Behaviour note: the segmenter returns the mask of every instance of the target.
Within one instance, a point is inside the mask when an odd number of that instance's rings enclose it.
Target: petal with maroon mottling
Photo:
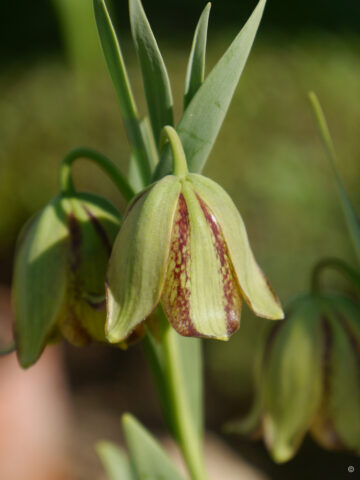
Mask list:
[[[135,199],[134,203],[129,209],[115,242],[109,264],[107,294],[108,315],[106,329],[108,341],[115,343],[123,341],[152,311],[159,301],[164,283],[168,259],[173,221],[180,192],[180,182],[175,176],[167,176]]]
[[[172,234],[167,274],[161,301],[168,318],[173,327],[181,334],[187,336],[198,336],[215,338],[225,340],[238,329],[239,325],[241,309],[241,298],[240,293],[221,230],[214,217],[204,202],[197,196],[189,182],[184,181],[177,208]]]
[[[279,301],[272,289],[268,281],[256,262],[249,243],[245,227],[241,217],[235,205],[227,193],[217,184],[211,180],[203,176],[196,174],[190,174],[187,179],[194,187],[197,193],[208,206],[220,226],[236,275],[242,293],[246,301],[255,314],[262,317],[272,319],[282,319],[284,315]]]

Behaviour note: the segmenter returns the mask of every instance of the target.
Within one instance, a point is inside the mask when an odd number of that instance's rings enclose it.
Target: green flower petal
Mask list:
[[[172,326],[182,335],[210,337],[225,340],[238,329],[240,320],[241,306],[241,296],[228,254],[227,247],[219,227],[205,204],[195,193],[192,185],[184,180],[176,214],[172,234],[168,269],[162,299],[162,305]]]
[[[321,323],[321,319],[317,320],[318,316],[318,309],[312,300],[308,302],[287,319],[275,337],[264,373],[263,399],[265,412],[264,417],[264,429],[265,441],[275,461],[284,462],[288,460],[294,455],[311,423],[321,401],[322,385],[322,359],[323,353]]]
[[[66,250],[68,233],[61,202],[58,198],[54,200],[26,225],[19,239],[15,261],[12,297],[15,320],[15,330],[17,349],[20,363],[23,367],[27,367],[34,363],[40,355],[56,323],[65,296],[66,284]]]
[[[274,319],[282,319],[284,315],[279,301],[266,278],[256,262],[249,243],[245,227],[241,217],[235,205],[227,193],[217,184],[208,178],[195,174],[190,174],[188,177],[189,181],[193,184],[197,193],[204,201],[212,212],[221,228],[242,293],[251,310],[257,315],[265,318]]]
[[[107,294],[108,306],[108,314],[106,330],[108,340],[114,343],[124,340],[134,329],[137,325],[146,319],[159,301],[164,283],[169,253],[172,226],[181,187],[178,179],[173,176],[167,176],[151,188],[146,190],[136,198],[130,207],[127,215],[116,239],[109,265]]]
[[[66,302],[59,318],[59,325],[62,333],[69,342],[79,346],[88,344],[95,339],[99,341],[105,341],[105,322],[106,318],[105,305],[105,281],[107,267],[113,243],[120,227],[120,216],[116,209],[106,200],[95,195],[87,194],[78,194],[74,197],[62,199],[66,210],[69,233],[69,243],[67,263],[67,287]]]
[[[359,345],[351,335],[351,332],[343,322],[333,313],[330,317],[332,334],[332,341],[329,371],[328,411],[336,432],[345,445],[351,449],[360,450],[360,390],[359,367]]]

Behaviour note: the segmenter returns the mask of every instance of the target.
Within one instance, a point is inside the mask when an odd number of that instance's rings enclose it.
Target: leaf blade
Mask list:
[[[162,127],[166,125],[173,125],[173,103],[170,83],[165,64],[147,18],[140,0],[129,0],[130,22],[134,41],[142,73],[145,94],[155,141],[159,140]]]
[[[192,46],[188,63],[185,82],[184,103],[184,111],[193,97],[204,81],[206,52],[207,36],[208,25],[211,3],[209,2],[205,7],[201,15],[195,31]]]
[[[210,153],[224,119],[252,46],[262,15],[267,0],[260,0],[257,6],[245,25],[213,69],[197,92],[184,113],[177,127],[177,131],[181,139],[188,162],[190,171],[197,173],[201,172]],[[171,171],[171,156],[168,147],[162,157],[154,175],[157,180]]]
[[[94,12],[100,40],[106,62],[118,99],[125,126],[129,139],[133,154],[137,162],[138,166],[143,182],[147,183],[151,175],[151,171],[149,163],[147,159],[136,105],[127,73],[120,45],[104,0],[93,0]]]
[[[360,263],[360,225],[359,220],[353,207],[350,199],[345,189],[336,167],[336,153],[326,119],[320,103],[315,93],[310,91],[309,97],[318,126],[321,137],[324,144],[335,179],[337,186],[339,196],[348,230],[350,235],[358,262]]]
[[[101,441],[97,443],[96,448],[97,453],[107,474],[108,480],[136,480],[136,478],[132,471],[129,459],[125,453],[121,448],[114,444],[110,442],[106,441]]]
[[[138,478],[146,478],[157,479],[164,478],[174,480],[184,480],[166,453],[158,443],[146,429],[130,414],[125,414],[122,420],[123,428],[130,454],[131,461]]]

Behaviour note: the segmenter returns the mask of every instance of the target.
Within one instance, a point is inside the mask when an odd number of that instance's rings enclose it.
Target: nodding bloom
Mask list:
[[[174,129],[165,126],[165,132],[169,138],[174,160],[174,174],[166,176],[140,193],[129,207],[114,246],[110,260],[107,281],[108,316],[106,330],[109,341],[118,342],[126,339],[133,330],[147,318],[160,302],[169,321],[176,331],[182,335],[204,337],[226,340],[239,328],[242,300],[244,299],[255,314],[266,318],[277,319],[283,318],[283,313],[278,299],[258,265],[251,250],[243,220],[228,194],[218,184],[203,176],[187,172],[185,156],[179,139]]]
[[[87,344],[94,340],[106,341],[104,329],[106,316],[105,309],[105,279],[107,265],[113,242],[120,227],[120,217],[117,211],[108,201],[95,195],[75,194],[71,196],[59,196],[53,200],[26,225],[20,235],[16,252],[12,293],[15,319],[15,336],[19,360],[22,366],[27,367],[35,362],[48,342],[61,335],[73,344],[79,346]]]
[[[274,460],[280,463],[289,460],[296,454],[307,432],[324,448],[337,450],[346,449],[360,452],[360,304],[342,295],[316,294],[309,294],[294,301],[289,308],[289,314],[285,320],[270,331],[259,376],[259,385],[253,410],[247,418],[229,428],[244,433],[248,430],[261,433]]]

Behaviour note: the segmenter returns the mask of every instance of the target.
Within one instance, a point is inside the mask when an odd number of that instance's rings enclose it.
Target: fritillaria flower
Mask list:
[[[240,214],[228,194],[218,184],[203,176],[187,172],[185,157],[180,141],[174,129],[165,126],[165,132],[169,136],[174,159],[174,174],[166,176],[140,193],[129,207],[122,226],[115,242],[109,265],[107,294],[108,304],[107,335],[110,342],[118,342],[126,339],[133,330],[146,319],[160,302],[172,326],[180,335],[206,337],[226,340],[238,329],[243,298],[255,314],[269,319],[279,319],[283,317],[281,306],[269,283],[256,262],[250,247],[245,227]]]
[[[290,305],[289,314],[285,320],[270,331],[265,351],[259,378],[259,386],[253,412],[247,418],[229,428],[233,431],[253,430],[261,433],[270,452],[275,461],[280,462],[288,461],[296,454],[306,433],[310,433],[321,446],[328,449],[346,449],[360,452],[360,307],[358,303],[342,295],[310,294],[297,299]]]
[[[48,342],[60,334],[73,344],[79,346],[87,344],[94,340],[105,341],[104,326],[106,317],[105,308],[105,276],[112,245],[120,226],[120,218],[116,209],[105,199],[89,194],[75,194],[71,196],[59,196],[52,201],[25,226],[18,241],[15,263],[12,295],[15,320],[15,336],[19,360],[22,366],[27,367],[35,362]]]

